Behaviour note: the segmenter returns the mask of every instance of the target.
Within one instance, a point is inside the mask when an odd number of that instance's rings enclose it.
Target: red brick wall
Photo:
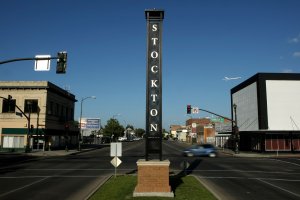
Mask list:
[[[138,181],[137,185],[135,189],[135,192],[171,192],[171,188],[169,184],[169,165],[159,165],[161,164],[155,165],[156,164],[150,165],[139,165],[138,163]],[[150,162],[152,161],[147,161]]]

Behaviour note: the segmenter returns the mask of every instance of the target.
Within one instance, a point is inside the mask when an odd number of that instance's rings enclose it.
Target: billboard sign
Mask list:
[[[81,121],[81,129],[100,129],[100,118],[82,118]]]

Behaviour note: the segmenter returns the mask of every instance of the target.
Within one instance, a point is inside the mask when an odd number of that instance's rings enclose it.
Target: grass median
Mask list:
[[[124,175],[122,176],[112,177],[104,184],[91,196],[89,200],[132,200],[130,199],[139,200],[159,200],[163,199],[188,200],[217,200],[195,177],[191,176],[185,176],[181,177],[177,176],[170,176],[170,184],[174,193],[175,197],[174,198],[164,197],[133,197],[133,192],[137,183],[137,177],[132,175]]]

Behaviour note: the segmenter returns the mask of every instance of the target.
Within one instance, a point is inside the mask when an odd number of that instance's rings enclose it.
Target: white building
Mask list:
[[[236,114],[234,109],[232,109],[232,119],[235,119],[235,114],[237,117],[237,123],[240,133],[240,150],[246,150],[269,151],[300,151],[300,74],[294,73],[258,73],[235,87],[231,91],[231,106],[236,105]]]

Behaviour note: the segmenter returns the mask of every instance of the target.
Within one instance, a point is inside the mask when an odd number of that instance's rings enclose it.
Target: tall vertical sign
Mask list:
[[[162,23],[164,16],[164,10],[149,9],[151,10],[145,10],[145,12],[147,23],[147,71],[146,106],[146,158],[146,162],[151,154],[158,155],[160,160],[162,160],[162,47],[161,49],[162,41]]]

